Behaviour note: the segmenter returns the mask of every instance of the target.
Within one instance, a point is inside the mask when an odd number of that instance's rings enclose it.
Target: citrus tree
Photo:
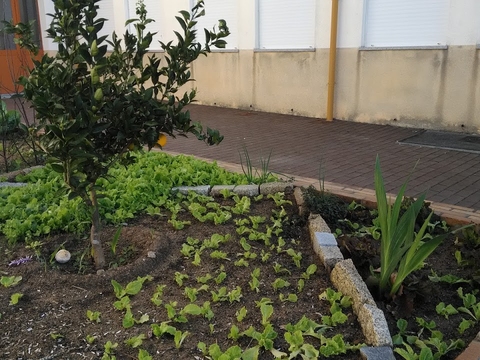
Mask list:
[[[39,60],[35,60],[28,77],[20,78],[26,97],[34,108],[39,124],[34,131],[38,137],[38,144],[54,170],[63,174],[64,179],[70,190],[70,197],[80,196],[92,210],[91,240],[92,254],[97,269],[104,268],[105,260],[99,234],[100,221],[97,198],[97,179],[105,177],[110,167],[118,161],[127,163],[135,160],[129,151],[138,148],[160,146],[165,143],[165,135],[172,136],[192,134],[209,145],[218,144],[223,138],[217,131],[208,128],[204,130],[200,124],[192,121],[189,113],[184,107],[194,100],[195,89],[181,93],[180,88],[192,80],[189,65],[201,55],[206,55],[212,46],[225,47],[225,38],[229,33],[225,21],[220,20],[217,28],[210,31],[205,29],[206,43],[201,45],[196,39],[195,25],[199,17],[204,15],[203,1],[199,1],[191,11],[180,11],[177,19],[183,31],[176,33],[176,42],[160,43],[164,52],[159,56],[147,53],[154,34],[146,31],[146,25],[153,20],[147,18],[147,12],[142,0],[137,1],[136,18],[126,21],[126,29],[122,40],[113,32],[111,41],[99,34],[106,20],[97,16],[99,0],[54,0],[55,10],[48,34],[58,45],[58,52],[53,56],[46,54]],[[16,33],[19,44],[35,52],[36,48],[29,40],[28,26],[24,24],[10,24],[9,31]]]

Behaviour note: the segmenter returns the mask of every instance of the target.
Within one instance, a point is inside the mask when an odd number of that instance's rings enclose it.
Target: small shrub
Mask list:
[[[303,196],[305,204],[309,212],[313,213],[320,214],[322,217],[331,228],[335,228],[338,220],[340,219],[344,219],[347,214],[347,205],[340,198],[333,194],[324,191],[318,190],[315,187],[311,186],[303,190]]]

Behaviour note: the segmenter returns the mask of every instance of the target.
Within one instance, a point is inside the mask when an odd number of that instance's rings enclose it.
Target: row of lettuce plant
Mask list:
[[[124,222],[138,214],[147,211],[154,212],[176,198],[171,192],[172,187],[183,186],[214,185],[236,185],[248,183],[244,175],[226,171],[216,164],[203,161],[185,155],[173,156],[158,152],[142,153],[135,153],[137,161],[126,167],[119,164],[111,168],[107,177],[97,180],[99,186],[104,189],[100,194],[100,216],[108,223],[116,224]],[[21,239],[28,241],[36,237],[50,234],[56,231],[82,233],[90,227],[90,212],[80,198],[69,199],[66,186],[58,173],[47,166],[43,169],[35,170],[28,174],[17,177],[18,181],[28,182],[26,186],[17,188],[10,187],[0,188],[0,231],[12,244]]]

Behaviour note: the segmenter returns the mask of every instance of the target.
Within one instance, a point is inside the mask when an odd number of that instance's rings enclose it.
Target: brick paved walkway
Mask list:
[[[419,162],[410,179],[407,195],[414,196],[426,190],[428,200],[443,205],[445,211],[470,213],[472,220],[480,222],[480,154],[405,145],[399,145],[398,141],[415,134],[418,130],[384,125],[367,124],[336,120],[331,122],[312,118],[207,106],[194,105],[190,107],[192,118],[220,131],[226,137],[219,146],[210,147],[192,138],[184,138],[170,139],[165,150],[198,156],[236,164],[240,163],[240,153],[245,145],[252,160],[257,161],[262,157],[266,159],[271,151],[270,169],[276,172],[309,179],[318,183],[320,166],[325,172],[325,181],[344,189],[372,195],[375,156],[379,153],[387,191],[395,193],[412,170],[418,160]]]

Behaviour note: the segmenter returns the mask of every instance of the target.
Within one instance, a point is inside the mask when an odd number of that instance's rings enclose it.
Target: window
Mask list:
[[[99,37],[103,36],[108,35],[108,40],[111,40],[111,36],[115,28],[115,17],[114,2],[119,0],[101,0],[98,4],[99,8],[97,12],[97,17],[107,19],[104,24],[103,28],[99,31],[98,36]],[[111,47],[109,44],[108,46],[109,50]]]
[[[315,0],[304,0],[296,2],[289,0],[257,0],[257,49],[311,49],[315,48]]]
[[[442,46],[446,45],[446,40],[448,21],[449,0],[366,0],[364,32],[364,47],[411,47],[434,46]]]
[[[163,41],[162,26],[161,28],[162,20],[161,21],[162,13],[162,2],[158,0],[143,0],[147,11],[147,18],[153,19],[155,21],[148,24],[146,28],[146,32],[157,33],[153,38],[150,48],[150,50],[159,50],[161,49],[159,41]],[[128,0],[127,19],[138,18],[136,11],[136,0]],[[134,28],[133,25],[130,25],[130,32],[134,32]]]
[[[218,20],[221,19],[225,20],[231,34],[226,39],[227,43],[225,49],[238,49],[238,28],[237,26],[238,0],[205,0],[205,16],[201,17],[196,26],[197,30],[198,41],[203,44],[205,41],[205,35],[204,28],[211,30],[215,25],[215,29],[218,30]],[[193,0],[191,5],[194,6],[197,0]],[[211,49],[215,51],[216,47]]]
[[[2,21],[11,21],[13,16],[11,4],[10,0],[0,0],[0,50],[10,50],[15,49],[15,45],[13,41],[13,35],[7,34],[3,31],[3,26]]]
[[[27,23],[31,21],[35,21],[33,30],[34,32],[33,36],[35,43],[39,46],[41,46],[40,37],[39,21],[38,16],[37,2],[34,0],[20,0],[18,2],[20,18],[21,22]]]

